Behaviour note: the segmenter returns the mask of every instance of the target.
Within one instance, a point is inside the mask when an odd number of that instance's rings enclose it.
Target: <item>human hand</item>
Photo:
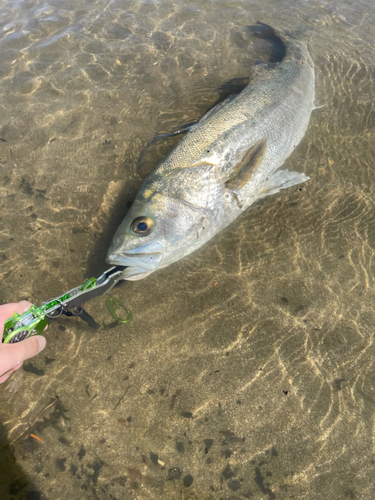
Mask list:
[[[8,379],[12,373],[20,368],[24,360],[31,358],[43,350],[46,344],[45,338],[39,335],[36,335],[28,338],[20,342],[12,344],[6,344],[0,343],[0,383],[1,383]],[[12,316],[16,312],[20,314],[24,312],[30,308],[32,304],[27,301],[20,301],[22,302],[5,304],[0,306],[0,332],[2,336],[4,326],[4,322]]]

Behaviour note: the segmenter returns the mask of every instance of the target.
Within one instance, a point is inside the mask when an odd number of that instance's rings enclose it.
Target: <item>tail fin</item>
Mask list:
[[[280,36],[274,28],[264,23],[257,21],[256,25],[249,26],[249,31],[257,37],[261,39],[266,40],[271,44],[271,56],[269,62],[273,63],[276,62],[280,62],[284,59],[286,52],[286,48],[284,42]]]
[[[272,51],[270,62],[278,62],[290,60],[300,61],[304,59],[308,65],[313,65],[310,55],[307,48],[309,42],[313,35],[309,29],[304,28],[292,34],[288,32],[281,32],[266,24],[258,21],[255,25],[249,27],[250,31],[254,33],[257,37],[268,40],[272,44],[271,53]]]

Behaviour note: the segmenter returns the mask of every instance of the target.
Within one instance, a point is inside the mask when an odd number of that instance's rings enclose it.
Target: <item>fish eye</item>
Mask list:
[[[139,234],[140,235],[145,236],[149,234],[154,228],[154,224],[152,219],[148,217],[145,217],[141,216],[143,217],[138,217],[134,219],[130,227],[132,231]]]

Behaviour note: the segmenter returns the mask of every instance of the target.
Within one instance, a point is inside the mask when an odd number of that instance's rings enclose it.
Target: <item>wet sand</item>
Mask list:
[[[246,84],[256,60],[270,60],[273,46],[248,34],[246,27],[260,20],[281,29],[311,33],[310,50],[315,63],[317,103],[325,106],[314,111],[305,137],[285,166],[306,173],[312,180],[256,203],[227,229],[189,257],[138,282],[128,282],[110,292],[134,313],[131,324],[114,327],[103,297],[87,302],[87,309],[103,327],[96,332],[78,319],[61,318],[52,322],[46,334],[47,347],[0,387],[1,452],[0,499],[119,499],[211,500],[248,499],[374,499],[375,457],[373,445],[375,401],[374,347],[375,299],[374,122],[374,12],[371,2],[265,1],[261,6],[249,1],[179,2],[43,3],[32,1],[24,5],[6,1],[0,9],[0,46],[3,61],[0,70],[0,221],[1,303],[26,299],[38,304],[102,273],[108,266],[103,262],[111,239],[146,175],[177,139],[158,141],[149,148],[145,147],[154,136],[198,119],[216,102]]]

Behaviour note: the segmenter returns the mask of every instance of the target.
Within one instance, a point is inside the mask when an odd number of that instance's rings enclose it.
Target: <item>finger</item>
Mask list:
[[[0,331],[4,330],[3,329],[5,320],[6,320],[12,317],[14,313],[16,313],[21,314],[29,309],[32,305],[33,304],[27,301],[21,301],[17,303],[11,303],[5,304],[0,306]]]
[[[0,366],[3,373],[12,368],[18,363],[30,358],[34,356],[44,349],[46,342],[45,338],[41,336],[37,335],[20,342],[12,344],[5,344],[1,345],[0,354]]]
[[[21,363],[19,363],[14,367],[0,377],[0,384],[6,381],[12,374],[13,373],[19,369],[23,365],[22,361]]]
[[[0,335],[4,327],[4,323],[7,319],[11,318],[14,313],[22,314],[29,309],[33,304],[28,301],[24,300],[17,303],[11,303],[5,304],[0,306]],[[46,325],[44,329],[45,330],[49,327]]]
[[[13,370],[11,370],[9,371],[5,374],[0,377],[0,384],[4,382],[10,377],[13,372]]]
[[[1,317],[3,317],[6,319],[10,318],[15,312],[19,313],[20,314],[24,312],[29,309],[32,305],[33,304],[28,301],[23,300],[17,303],[11,303],[5,304],[0,306],[0,311]]]

